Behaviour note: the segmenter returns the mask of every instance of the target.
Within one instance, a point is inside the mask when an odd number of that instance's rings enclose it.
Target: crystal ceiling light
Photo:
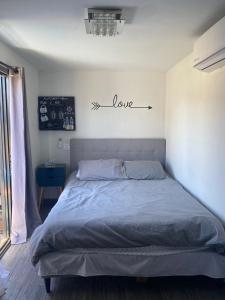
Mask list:
[[[85,19],[85,25],[87,34],[92,34],[98,36],[114,36],[121,33],[126,19],[122,19],[122,10],[120,9],[106,9],[98,8],[94,9],[89,7],[88,12],[88,19]]]

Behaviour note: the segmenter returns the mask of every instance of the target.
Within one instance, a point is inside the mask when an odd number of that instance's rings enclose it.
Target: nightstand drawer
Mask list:
[[[65,177],[65,168],[61,167],[41,167],[37,169],[37,171],[40,177],[44,176],[48,178],[59,177]]]
[[[46,187],[63,186],[64,186],[65,178],[66,177],[50,177],[44,176],[40,178],[37,181],[39,186]]]
[[[46,187],[51,186],[49,187],[56,186],[64,186],[65,179],[66,175],[66,169],[64,165],[57,166],[57,165],[53,167],[46,167],[42,165],[38,167],[36,171],[36,177],[37,183],[39,186]]]

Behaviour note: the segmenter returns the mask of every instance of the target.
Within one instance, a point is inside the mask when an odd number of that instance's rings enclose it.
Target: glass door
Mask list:
[[[8,74],[0,74],[0,255],[9,240],[10,232],[11,210],[11,185],[10,162],[10,135],[9,120],[8,81]]]

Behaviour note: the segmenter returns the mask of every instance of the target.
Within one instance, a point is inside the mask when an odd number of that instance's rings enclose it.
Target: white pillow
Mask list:
[[[160,162],[158,161],[125,161],[124,163],[125,167],[125,171],[128,178],[133,179],[147,180],[158,179],[163,179],[167,176],[166,175]]]
[[[78,170],[77,177],[81,180],[108,180],[123,179],[125,178],[123,165],[123,161],[119,159],[101,159],[99,160],[84,160],[79,162],[78,165]]]

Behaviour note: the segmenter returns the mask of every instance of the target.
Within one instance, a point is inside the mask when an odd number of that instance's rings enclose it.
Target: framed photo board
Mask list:
[[[73,131],[76,129],[75,108],[75,101],[74,97],[54,96],[38,96],[38,110],[39,126],[39,130],[52,130]]]

